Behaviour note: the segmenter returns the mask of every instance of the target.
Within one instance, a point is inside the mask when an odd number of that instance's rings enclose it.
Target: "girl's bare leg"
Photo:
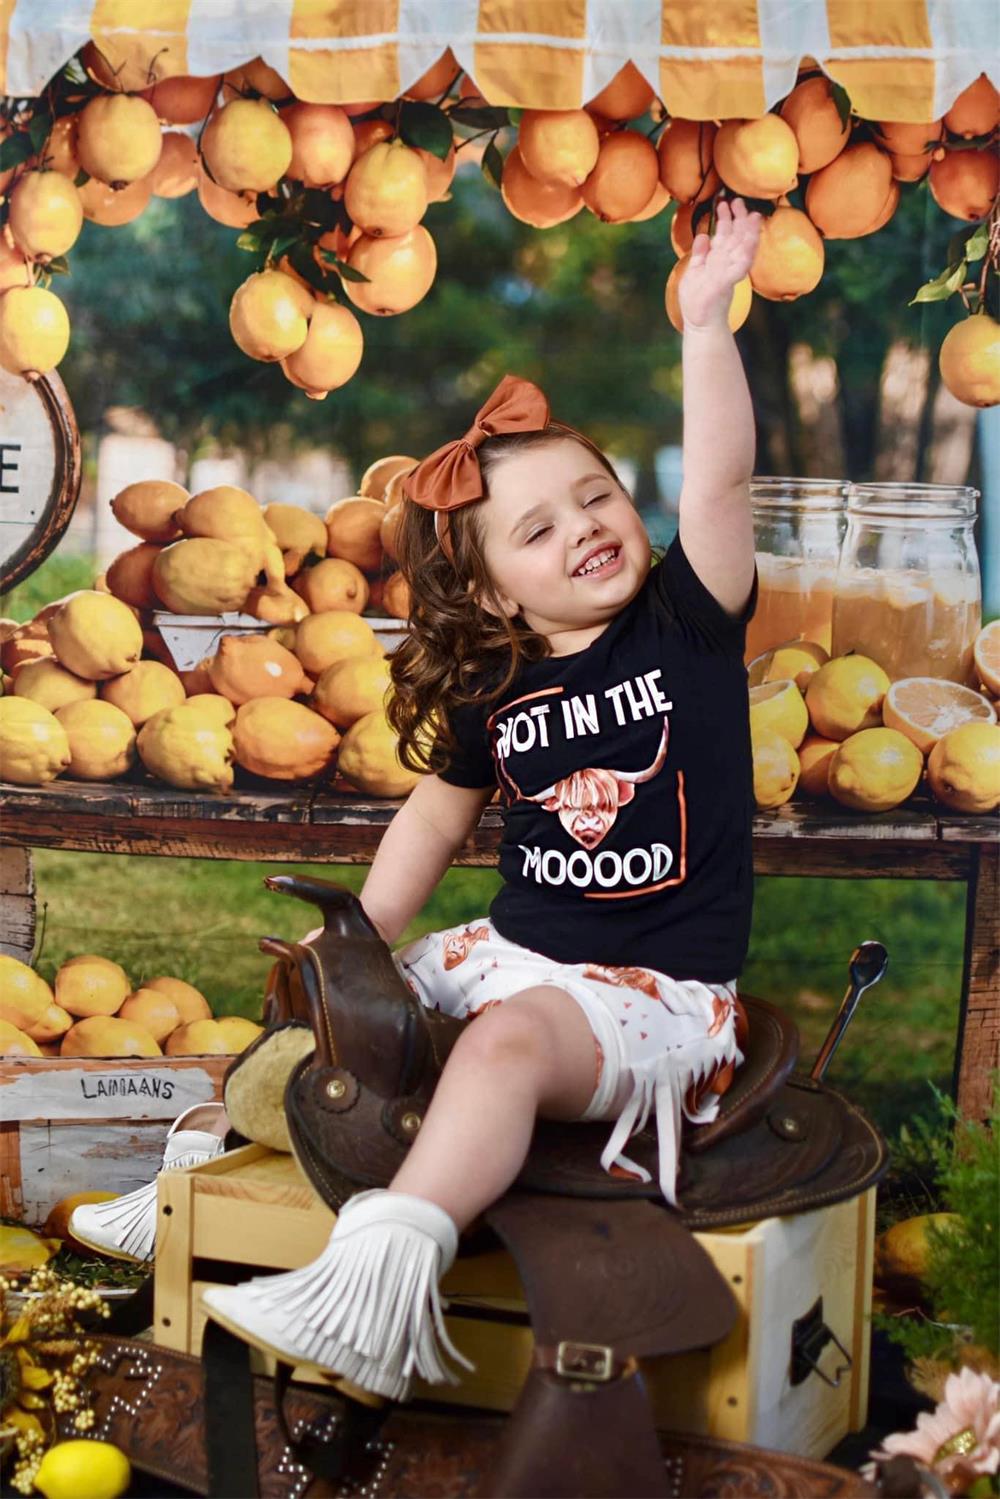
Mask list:
[[[430,1200],[446,1210],[460,1230],[508,1189],[527,1156],[536,1116],[567,1119],[580,1118],[592,1098],[595,1085],[597,1056],[594,1035],[582,1009],[569,994],[555,986],[537,986],[521,992],[475,1019],[458,1040],[445,1066],[420,1131],[389,1189]]]

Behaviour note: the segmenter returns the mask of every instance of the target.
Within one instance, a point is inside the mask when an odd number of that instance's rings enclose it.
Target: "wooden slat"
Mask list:
[[[799,838],[783,840],[755,836],[753,848],[754,872],[759,875],[841,878],[893,878],[943,880],[963,880],[967,877],[973,850],[956,843],[946,845],[938,842],[896,843]]]
[[[35,885],[30,851],[26,847],[0,847],[0,952],[30,964],[34,951],[36,927]]]
[[[979,849],[976,865],[969,879],[963,983],[964,1004],[961,1011],[956,1049],[955,1092],[959,1111],[967,1118],[984,1121],[990,1114],[993,1075],[1000,1066],[1000,849],[993,847]]]

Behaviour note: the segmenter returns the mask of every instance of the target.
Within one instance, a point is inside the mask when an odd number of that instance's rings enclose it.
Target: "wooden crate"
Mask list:
[[[167,1129],[178,1115],[193,1104],[221,1100],[222,1078],[232,1059],[226,1055],[154,1059],[0,1058],[0,1213],[41,1225],[54,1203],[79,1191],[102,1190],[125,1193],[150,1181],[160,1167]]]
[[[763,1445],[807,1456],[822,1457],[848,1432],[864,1426],[867,1408],[874,1190],[856,1199],[799,1215],[697,1236],[734,1291],[741,1313],[732,1335],[716,1348],[646,1363],[647,1378],[661,1426]],[[193,1169],[163,1174],[160,1183],[154,1337],[167,1346],[198,1353],[204,1322],[198,1298],[208,1284],[244,1280],[259,1270],[295,1268],[314,1259],[326,1244],[334,1220],[290,1158],[252,1144]],[[514,1262],[499,1250],[458,1260],[442,1284],[454,1312],[447,1318],[450,1336],[478,1367],[460,1386],[417,1387],[417,1396],[504,1411],[512,1406],[529,1367],[533,1343]],[[793,1387],[790,1377],[792,1324],[809,1313],[822,1296],[823,1318],[850,1353],[851,1367],[834,1389],[814,1373]],[[820,1356],[820,1368],[833,1375],[841,1358],[830,1344]]]

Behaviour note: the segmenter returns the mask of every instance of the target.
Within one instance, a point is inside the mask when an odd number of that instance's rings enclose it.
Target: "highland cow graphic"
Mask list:
[[[472,947],[478,942],[489,939],[490,931],[487,925],[476,927],[468,927],[461,932],[451,934],[444,939],[442,964],[445,971],[454,969],[466,960]]]
[[[504,764],[500,766],[502,776],[512,790],[512,799],[539,803],[544,810],[556,812],[563,827],[575,841],[588,851],[597,847],[614,826],[619,810],[630,803],[636,795],[636,786],[648,781],[658,774],[666,759],[669,735],[669,720],[665,718],[660,745],[652,764],[643,770],[631,772],[593,767],[578,770],[531,797],[521,792]]]
[[[660,988],[654,973],[649,970],[637,967],[599,965],[591,964],[584,971],[584,977],[595,979],[615,986],[638,990],[657,1002],[661,1000]]]

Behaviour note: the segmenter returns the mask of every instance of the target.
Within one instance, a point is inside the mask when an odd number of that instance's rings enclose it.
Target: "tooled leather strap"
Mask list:
[[[484,1215],[514,1257],[524,1287],[536,1343],[535,1361],[507,1431],[492,1493],[505,1495],[658,1495],[667,1492],[651,1411],[636,1359],[710,1346],[728,1335],[737,1311],[729,1288],[704,1250],[675,1217],[648,1201],[611,1202],[511,1192]],[[627,1489],[620,1488],[622,1453],[627,1446],[630,1466]],[[582,1470],[574,1457],[583,1440],[588,1461]]]

